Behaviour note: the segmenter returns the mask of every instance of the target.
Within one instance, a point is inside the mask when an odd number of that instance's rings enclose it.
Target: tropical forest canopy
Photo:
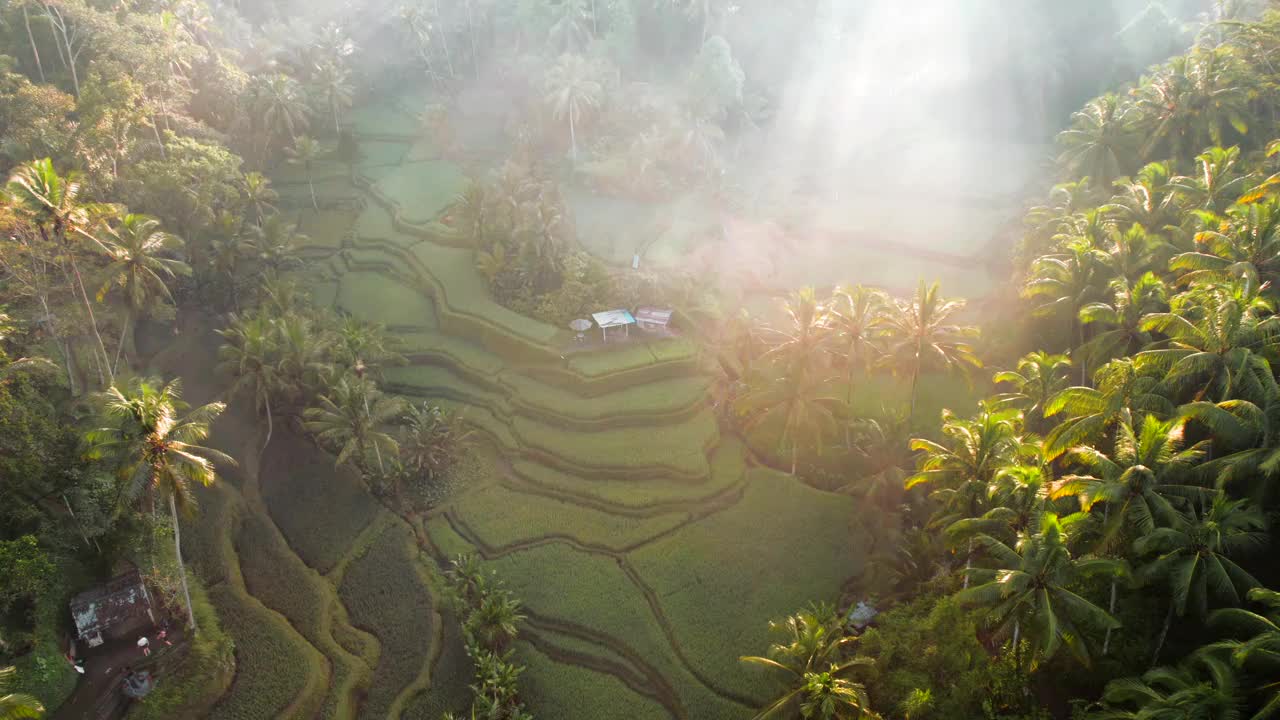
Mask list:
[[[82,717],[583,719],[890,718],[1253,720],[1280,717],[1280,511],[1280,293],[1280,7],[1260,1],[918,2],[659,0],[123,0],[11,0],[0,8],[0,719]],[[70,598],[136,569],[162,624],[92,648],[73,626]],[[669,308],[671,327],[577,331],[577,320],[607,309]],[[136,669],[155,683],[142,703],[123,696]]]

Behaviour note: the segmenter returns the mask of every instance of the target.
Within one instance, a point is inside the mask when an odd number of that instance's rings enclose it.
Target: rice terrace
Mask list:
[[[15,0],[0,15],[0,495],[0,720],[269,720],[1119,720],[1266,720],[1279,714],[1280,601],[1275,542],[1280,295],[1280,130],[1280,9],[1267,0],[792,2],[701,0]]]

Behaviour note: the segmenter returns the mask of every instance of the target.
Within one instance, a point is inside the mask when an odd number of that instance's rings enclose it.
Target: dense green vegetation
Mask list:
[[[0,431],[0,719],[54,712],[84,687],[66,659],[68,597],[135,565],[181,638],[137,718],[690,718],[1268,718],[1276,712],[1275,474],[1280,228],[1279,13],[1256,3],[1035,3],[901,9],[872,4],[632,0],[442,0],[383,3],[187,0],[16,0],[0,15]],[[633,330],[628,341],[577,340],[566,325],[597,310],[672,307],[675,338]],[[1020,228],[998,227],[1019,211],[1024,187],[1056,184]],[[1062,129],[1051,179],[1034,170],[1040,142]],[[850,620],[860,599],[883,611],[865,632]]]

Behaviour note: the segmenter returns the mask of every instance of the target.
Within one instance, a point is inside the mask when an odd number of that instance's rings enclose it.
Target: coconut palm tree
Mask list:
[[[244,175],[242,190],[246,207],[252,210],[255,224],[262,226],[266,216],[276,211],[275,203],[279,197],[278,193],[271,187],[271,180],[260,172],[252,171]]]
[[[251,111],[257,119],[264,136],[264,155],[271,139],[286,134],[291,141],[308,128],[310,111],[299,83],[282,71],[268,75],[255,77],[251,82]]]
[[[0,720],[37,720],[44,716],[44,707],[37,698],[26,694],[7,692],[13,681],[15,671],[14,667],[2,667],[0,671]]]
[[[1141,327],[1143,318],[1149,314],[1167,309],[1168,288],[1153,272],[1146,272],[1134,283],[1123,277],[1117,277],[1109,284],[1114,297],[1110,302],[1091,302],[1079,309],[1079,321],[1083,327],[1093,326],[1101,329],[1078,348],[1079,353],[1091,367],[1099,367],[1112,360],[1130,355],[1152,342],[1152,335]]]
[[[859,667],[874,664],[870,657],[847,657],[858,638],[844,634],[840,618],[830,606],[816,605],[779,621],[770,621],[770,631],[783,635],[782,641],[770,645],[768,657],[746,656],[739,658],[744,662],[780,671],[786,674],[789,686],[787,691],[760,711],[752,720],[797,716],[825,718],[878,718],[871,710],[863,686],[847,679]]]
[[[880,355],[879,345],[885,329],[886,321],[885,314],[889,305],[888,298],[880,291],[860,285],[851,287],[841,286],[835,289],[832,302],[826,317],[827,324],[843,348],[844,359],[848,370],[848,384],[846,402],[852,403],[856,374],[866,375]]]
[[[341,134],[340,113],[352,106],[354,90],[349,81],[349,72],[337,62],[325,61],[316,66],[311,79],[313,97],[321,103],[331,113],[335,134]]]
[[[15,213],[36,227],[45,241],[56,243],[65,254],[65,259],[69,266],[73,296],[78,293],[83,304],[97,343],[100,381],[115,382],[111,365],[76,258],[78,249],[74,243],[85,241],[96,247],[99,243],[94,234],[99,218],[108,212],[106,206],[80,202],[81,182],[76,172],[63,177],[57,173],[50,159],[45,158],[24,164],[15,169],[5,188],[5,194]]]
[[[492,588],[481,595],[475,607],[471,609],[463,625],[463,632],[469,643],[477,643],[482,647],[492,652],[500,653],[507,649],[515,639],[518,633],[518,624],[526,618],[521,612],[521,603],[503,588]]]
[[[987,608],[997,630],[1012,632],[1012,643],[1020,665],[1019,639],[1024,631],[1032,645],[1032,666],[1052,658],[1063,645],[1082,663],[1088,664],[1090,657],[1087,638],[1094,633],[1119,626],[1119,622],[1103,609],[1071,590],[1081,578],[1094,574],[1116,575],[1123,572],[1123,566],[1114,560],[1098,558],[1078,559],[1071,557],[1063,524],[1054,513],[1042,513],[1040,527],[1023,532],[1014,548],[989,535],[978,535],[975,539],[990,559],[992,568],[973,568],[967,571],[977,583],[954,596],[964,606]]]
[[[743,431],[749,433],[763,426],[780,431],[778,449],[790,446],[791,466],[790,472],[793,476],[797,474],[799,445],[802,438],[810,438],[821,453],[825,438],[838,427],[836,419],[837,410],[843,406],[843,401],[831,393],[833,377],[794,369],[774,376],[761,372],[749,384],[749,389],[737,400],[737,410],[744,416]]]
[[[119,475],[130,497],[147,496],[150,500],[158,496],[168,502],[172,522],[175,554],[192,632],[198,631],[182,558],[179,516],[179,507],[188,514],[194,510],[193,483],[208,486],[217,480],[216,462],[234,466],[235,461],[224,453],[197,444],[208,437],[211,424],[225,409],[225,404],[216,402],[192,409],[181,399],[181,382],[176,379],[162,386],[153,380],[136,379],[127,387],[110,386],[102,395],[105,417],[113,424],[91,431],[88,437],[95,456],[111,458],[119,463]]]
[[[1225,217],[1213,217],[1214,222],[1195,236],[1197,250],[1177,255],[1170,260],[1170,269],[1180,274],[1178,283],[1187,285],[1204,280],[1223,280],[1251,271],[1262,279],[1272,279],[1280,275],[1280,200],[1272,199],[1267,201],[1234,207],[1227,210]]]
[[[1234,146],[1229,148],[1213,147],[1207,149],[1195,158],[1198,172],[1193,176],[1178,176],[1170,179],[1170,187],[1186,207],[1214,213],[1222,213],[1248,191],[1254,182],[1253,175],[1241,171],[1240,147]]]
[[[1273,680],[1280,676],[1280,593],[1257,587],[1247,593],[1246,600],[1268,607],[1265,615],[1241,608],[1223,608],[1211,613],[1208,620],[1210,626],[1247,639],[1224,640],[1209,646],[1206,650],[1228,650],[1233,665],[1250,672],[1264,682],[1257,690],[1266,697],[1266,701],[1251,720],[1265,720],[1280,712],[1280,685]]]
[[[818,300],[815,290],[811,287],[806,287],[792,293],[780,304],[786,322],[778,326],[767,326],[760,329],[759,336],[768,348],[759,356],[759,360],[779,368],[783,373],[797,376],[824,373],[828,368],[832,350],[831,314],[827,306]]]
[[[567,121],[571,142],[571,154],[575,161],[578,155],[577,128],[582,118],[598,110],[603,99],[604,88],[597,78],[597,71],[592,62],[580,55],[565,54],[561,56],[555,65],[548,71],[545,82],[545,99],[556,119]]]
[[[1170,396],[1200,400],[1222,400],[1236,398],[1258,400],[1262,391],[1257,379],[1270,367],[1267,361],[1280,347],[1280,317],[1275,316],[1271,301],[1262,295],[1257,283],[1246,277],[1232,284],[1199,285],[1175,298],[1169,311],[1147,314],[1139,325],[1143,331],[1162,333],[1167,339],[1152,344],[1135,356],[1135,364],[1139,369],[1151,368],[1166,373],[1162,384]]]
[[[548,40],[552,50],[561,53],[584,53],[592,38],[595,19],[594,11],[587,0],[565,0],[555,7],[556,16],[548,32]]]
[[[184,245],[181,238],[161,230],[159,220],[150,216],[130,213],[122,217],[118,223],[105,225],[100,235],[101,246],[109,261],[104,271],[107,280],[97,294],[100,301],[113,287],[118,287],[125,305],[125,314],[115,363],[117,367],[131,327],[136,334],[137,321],[146,318],[153,306],[160,302],[175,303],[167,283],[181,276],[191,276],[191,269],[185,262],[166,256],[178,253]],[[134,337],[129,343],[131,354],[136,354]]]
[[[297,224],[288,222],[279,215],[273,215],[262,225],[249,226],[245,242],[262,275],[266,276],[275,275],[284,270],[301,265],[303,261],[297,256],[301,246],[308,241],[308,236],[298,232]]]
[[[1249,129],[1246,121],[1250,90],[1245,81],[1239,60],[1225,47],[1214,48],[1198,47],[1186,55],[1173,58],[1150,77],[1144,79],[1133,93],[1137,110],[1136,128],[1149,139],[1141,152],[1150,159],[1162,145],[1169,150],[1168,155],[1176,159],[1188,157],[1189,153],[1211,145],[1223,145],[1224,131],[1230,126],[1243,136]]]
[[[1063,253],[1038,257],[1033,261],[1028,280],[1022,291],[1023,296],[1035,300],[1037,304],[1032,316],[1041,317],[1068,317],[1075,343],[1067,347],[1078,347],[1084,343],[1083,326],[1079,319],[1080,310],[1098,296],[1099,251],[1085,239],[1077,239],[1068,243]],[[1085,384],[1088,373],[1088,364],[1081,358],[1075,358],[1081,374],[1081,385]]]
[[[1171,525],[1157,528],[1135,541],[1134,552],[1154,558],[1141,573],[1147,578],[1164,582],[1170,588],[1170,611],[1182,617],[1190,606],[1199,617],[1205,617],[1212,602],[1234,606],[1243,605],[1243,597],[1250,589],[1260,586],[1260,582],[1230,558],[1264,549],[1268,541],[1263,515],[1246,500],[1235,500],[1219,495],[1210,503],[1194,503],[1187,512],[1178,514]]]
[[[1137,164],[1139,142],[1133,127],[1136,113],[1131,103],[1113,94],[1106,94],[1088,102],[1082,110],[1073,114],[1070,128],[1059,134],[1057,140],[1063,151],[1057,161],[1075,176],[1087,176],[1104,187],[1117,178],[1128,174]]]
[[[1132,423],[1134,413],[1151,413],[1163,418],[1174,414],[1174,404],[1160,392],[1160,378],[1151,372],[1139,369],[1132,358],[1123,358],[1106,364],[1094,374],[1096,387],[1077,386],[1064,389],[1050,399],[1045,408],[1046,418],[1065,413],[1066,419],[1056,424],[1044,439],[1045,458],[1052,461],[1071,448],[1091,442],[1095,444],[1110,440],[1110,434],[1119,423]]]
[[[982,363],[967,340],[978,335],[977,327],[951,324],[952,317],[964,308],[964,300],[944,300],[940,295],[938,282],[926,286],[922,280],[912,300],[895,299],[886,319],[886,344],[882,364],[910,377],[908,419],[914,415],[917,397],[917,387],[920,374],[927,369],[939,368],[952,372],[963,372],[970,368],[982,368]]]
[[[218,372],[232,378],[234,382],[228,392],[232,395],[248,391],[252,397],[256,413],[265,415],[267,423],[267,433],[262,450],[269,444],[273,429],[272,396],[278,392],[282,381],[278,365],[278,352],[276,338],[276,329],[265,313],[257,312],[246,316],[232,315],[228,327],[217,331],[225,341],[218,350]]]
[[[1122,678],[1109,683],[1103,695],[1104,709],[1087,714],[1088,720],[1239,720],[1242,704],[1234,674],[1228,664],[1209,655],[1196,654],[1179,667],[1162,667],[1151,670],[1140,678]]]
[[[1168,163],[1154,162],[1146,165],[1132,178],[1122,178],[1114,183],[1117,193],[1102,209],[1123,224],[1138,224],[1151,231],[1172,237],[1182,218],[1182,212],[1177,202],[1177,196],[1170,184],[1173,174]]]
[[[317,398],[318,405],[307,409],[304,414],[304,428],[315,435],[320,443],[336,452],[336,464],[341,465],[350,463],[362,471],[371,452],[377,457],[379,471],[385,475],[384,451],[394,457],[399,451],[399,446],[394,437],[380,429],[404,416],[404,401],[396,397],[383,395],[370,380],[343,376],[329,388],[329,392]]]
[[[997,476],[1005,469],[1017,463],[1020,456],[1024,456],[1029,448],[1021,436],[1021,414],[1015,410],[995,410],[985,405],[973,420],[960,419],[945,409],[942,418],[943,443],[921,438],[913,438],[910,443],[911,450],[920,454],[916,472],[905,479],[904,486],[907,490],[926,484],[932,486],[931,497],[938,502],[940,508],[932,524],[945,527],[961,520],[980,516],[988,507]],[[966,568],[971,567],[973,543],[970,538],[966,555]]]
[[[292,146],[285,149],[289,164],[301,166],[304,170],[314,211],[318,212],[319,208],[314,185],[313,169],[314,163],[322,156],[322,149],[320,143],[307,135],[302,135],[295,138]]]
[[[424,403],[418,406],[410,406],[405,416],[405,432],[400,444],[401,460],[407,469],[421,477],[432,479],[455,463],[460,450],[471,434],[463,426],[460,416],[435,406]]]
[[[1055,395],[1067,386],[1071,362],[1067,355],[1034,351],[1019,359],[1016,370],[997,372],[993,377],[993,383],[1011,386],[1011,391],[995,395],[992,399],[993,408],[1013,407],[1022,411],[1027,425],[1036,429],[1043,424],[1046,404]]]

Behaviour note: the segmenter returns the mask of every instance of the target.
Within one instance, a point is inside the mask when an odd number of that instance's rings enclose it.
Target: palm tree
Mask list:
[[[131,327],[136,331],[137,320],[146,318],[151,308],[159,302],[175,303],[166,282],[191,274],[191,268],[184,262],[164,255],[177,253],[184,245],[181,238],[161,230],[159,220],[150,216],[130,213],[123,217],[118,224],[105,226],[100,240],[103,250],[110,260],[104,272],[108,278],[98,293],[99,301],[114,286],[119,286],[126,308],[116,360],[118,366],[120,354]],[[131,354],[135,354],[136,338],[129,343]]]
[[[115,424],[90,431],[89,438],[95,455],[112,457],[119,462],[119,475],[128,485],[127,490],[132,497],[142,494],[167,498],[173,527],[174,547],[190,624],[194,635],[198,630],[190,597],[182,555],[178,510],[180,505],[186,513],[194,510],[193,483],[209,486],[218,479],[214,462],[234,465],[235,461],[224,453],[196,444],[208,437],[211,424],[225,410],[225,404],[216,402],[188,411],[189,406],[181,400],[181,382],[176,379],[160,387],[153,381],[137,379],[123,390],[113,384],[103,395],[105,416]]]
[[[321,157],[322,151],[320,143],[305,134],[295,138],[292,146],[286,149],[289,163],[302,166],[305,172],[313,208],[317,213],[319,209],[315,191],[313,173],[313,165]]]
[[[6,692],[12,683],[15,671],[14,667],[2,667],[0,671],[0,720],[37,720],[44,716],[44,707],[37,698],[24,694]]]
[[[570,134],[572,158],[577,159],[577,126],[583,116],[592,113],[600,107],[604,92],[602,84],[596,79],[597,71],[591,62],[582,56],[565,54],[561,56],[555,65],[548,71],[545,82],[545,98],[557,120],[567,120]]]
[[[1179,668],[1162,667],[1151,670],[1140,678],[1122,678],[1109,683],[1103,695],[1104,709],[1087,714],[1088,720],[1239,720],[1242,703],[1238,693],[1236,680],[1230,666],[1218,659],[1204,654],[1195,654]]]
[[[100,380],[115,382],[110,362],[76,258],[76,250],[71,241],[71,237],[88,241],[95,246],[99,244],[93,233],[98,217],[106,212],[105,206],[82,203],[79,199],[81,186],[78,174],[71,173],[64,177],[58,174],[49,158],[28,162],[18,167],[8,181],[5,192],[15,212],[36,227],[46,242],[54,242],[63,250],[71,270],[73,294],[78,291],[98,345]]]
[[[379,429],[403,416],[405,409],[403,399],[383,395],[370,380],[344,376],[331,386],[329,394],[318,397],[318,406],[309,408],[304,412],[304,428],[315,435],[319,442],[336,451],[336,465],[351,463],[363,471],[365,467],[365,461],[371,450],[376,454],[380,471],[385,475],[386,468],[382,456],[384,450],[393,456],[399,452],[399,445],[393,437]]]
[[[910,377],[908,418],[913,417],[916,405],[918,380],[922,370],[935,367],[954,372],[983,367],[967,340],[978,335],[977,327],[950,324],[951,318],[964,308],[964,300],[945,300],[940,296],[938,282],[926,286],[922,280],[912,300],[895,299],[886,320],[886,347],[882,363]]]
[[[1236,283],[1197,287],[1176,297],[1169,312],[1151,313],[1144,317],[1140,328],[1161,333],[1168,339],[1154,343],[1134,357],[1138,368],[1148,367],[1166,372],[1163,383],[1171,395],[1185,397],[1190,393],[1194,400],[1259,399],[1257,379],[1269,366],[1266,359],[1280,349],[1280,317],[1275,317],[1271,302],[1261,295],[1257,284],[1246,278]]]
[[[1035,317],[1066,316],[1069,320],[1075,343],[1067,347],[1078,347],[1084,343],[1083,327],[1079,319],[1080,311],[1095,298],[1097,291],[1096,275],[1098,267],[1098,251],[1087,241],[1079,239],[1069,243],[1063,253],[1038,257],[1032,263],[1030,277],[1022,291],[1024,297],[1035,299],[1039,303],[1032,312]],[[1078,363],[1081,375],[1081,385],[1085,384],[1088,373],[1088,364],[1081,359]]]
[[[846,402],[852,403],[856,373],[867,374],[879,355],[879,344],[885,328],[885,315],[888,305],[888,298],[880,291],[860,285],[850,287],[838,286],[833,294],[833,302],[827,314],[827,323],[844,348],[844,357],[848,370],[848,384]]]
[[[424,403],[419,406],[410,406],[405,417],[405,433],[400,443],[401,459],[407,469],[421,477],[432,479],[456,463],[459,451],[471,434],[465,429],[459,416],[435,406]]]
[[[259,272],[265,276],[274,275],[283,270],[301,265],[302,261],[298,256],[299,248],[308,241],[307,236],[298,232],[297,224],[288,222],[279,215],[273,215],[262,225],[250,225],[245,241],[259,267]]]
[[[1195,158],[1199,172],[1194,176],[1179,176],[1171,179],[1170,186],[1187,207],[1221,214],[1247,192],[1253,180],[1251,174],[1239,172],[1240,158],[1240,148],[1234,146],[1230,148],[1210,147]]]
[[[1123,358],[1106,364],[1095,373],[1094,379],[1097,387],[1074,386],[1063,390],[1051,398],[1045,407],[1045,417],[1051,417],[1065,412],[1067,419],[1054,426],[1045,439],[1044,452],[1047,460],[1055,459],[1071,448],[1092,441],[1096,443],[1109,437],[1110,432],[1119,424],[1131,423],[1134,412],[1168,417],[1174,413],[1173,403],[1160,392],[1160,379],[1151,373],[1140,370],[1132,358]]]
[[[251,110],[257,118],[264,134],[264,155],[271,138],[285,133],[293,141],[300,131],[306,130],[309,125],[309,110],[300,86],[297,81],[282,72],[277,72],[267,76],[256,76],[251,83],[252,100],[250,104]]]
[[[1264,615],[1241,608],[1225,608],[1214,611],[1209,617],[1209,625],[1215,628],[1227,630],[1236,635],[1248,637],[1243,640],[1227,640],[1212,644],[1210,649],[1224,649],[1230,652],[1233,665],[1252,672],[1258,677],[1263,679],[1263,685],[1257,689],[1269,698],[1251,720],[1264,720],[1275,715],[1280,709],[1280,685],[1273,680],[1280,676],[1280,593],[1256,587],[1247,594],[1248,601],[1267,606],[1268,612]]]
[[[830,331],[831,314],[828,308],[818,300],[815,290],[810,286],[791,293],[781,304],[786,323],[778,327],[768,326],[761,328],[759,336],[768,348],[758,359],[780,368],[784,374],[799,375],[818,374],[827,370],[830,354],[832,335]]]
[[[1170,526],[1157,528],[1135,541],[1134,550],[1140,555],[1155,556],[1144,570],[1145,577],[1163,580],[1168,584],[1171,598],[1170,611],[1181,617],[1189,606],[1201,617],[1206,617],[1211,600],[1239,607],[1246,592],[1261,583],[1230,558],[1265,548],[1268,541],[1263,515],[1244,500],[1233,500],[1219,495],[1209,504],[1195,504],[1185,513],[1179,513]]]
[[[1079,353],[1091,367],[1099,367],[1109,361],[1130,355],[1149,344],[1153,337],[1141,327],[1144,316],[1167,308],[1168,291],[1164,283],[1153,272],[1146,272],[1134,283],[1123,277],[1117,277],[1109,283],[1114,296],[1111,302],[1092,302],[1079,309],[1079,321],[1082,326],[1099,326],[1101,330],[1079,347]]]
[[[336,62],[326,61],[316,66],[311,80],[313,87],[313,94],[331,113],[335,134],[341,134],[340,115],[341,111],[351,107],[353,102],[353,88],[349,81],[349,72]]]
[[[271,179],[258,172],[254,171],[245,174],[243,178],[243,192],[246,206],[253,211],[254,220],[257,225],[262,226],[267,213],[274,213],[276,209],[274,204],[278,199],[278,194],[271,186]]]
[[[1034,351],[1019,359],[1016,370],[997,372],[993,377],[993,383],[1012,385],[1012,391],[995,395],[991,402],[994,408],[1014,407],[1022,411],[1029,426],[1037,428],[1043,423],[1047,401],[1067,386],[1070,360],[1066,355]]]
[[[470,642],[478,643],[482,647],[492,652],[501,653],[514,641],[518,633],[518,624],[525,618],[521,611],[521,603],[506,590],[499,588],[489,590],[482,594],[476,606],[470,611],[463,625],[463,632]]]
[[[229,390],[231,396],[248,390],[253,398],[255,412],[265,415],[267,422],[267,433],[262,450],[269,444],[273,428],[271,399],[282,383],[278,367],[278,354],[275,328],[264,312],[259,312],[246,316],[231,315],[228,327],[217,331],[225,341],[218,350],[218,372],[233,378],[233,384]]]
[[[1118,426],[1113,450],[1110,455],[1094,447],[1078,446],[1066,454],[1066,462],[1086,473],[1067,476],[1054,485],[1053,499],[1072,496],[1077,498],[1083,511],[1089,513],[1101,502],[1103,511],[1098,552],[1112,556],[1122,556],[1133,541],[1152,532],[1158,524],[1166,526],[1176,523],[1180,506],[1191,500],[1207,500],[1211,493],[1206,488],[1183,483],[1189,471],[1205,457],[1209,442],[1203,441],[1184,449],[1185,419],[1162,421],[1148,414],[1137,432],[1131,424],[1123,423]],[[1108,611],[1114,614],[1117,597],[1117,578],[1112,578]],[[1102,650],[1107,654],[1111,633],[1109,629]]]
[[[1280,200],[1272,199],[1263,202],[1233,207],[1227,210],[1225,217],[1214,216],[1212,225],[1195,235],[1197,250],[1178,255],[1171,259],[1170,270],[1181,273],[1178,283],[1186,285],[1202,280],[1221,280],[1250,272],[1262,278],[1272,279],[1280,275]]]
[[[994,568],[973,568],[967,572],[979,583],[961,591],[954,597],[963,605],[988,609],[998,629],[1012,629],[1012,645],[1018,654],[1020,635],[1025,630],[1032,644],[1032,668],[1042,660],[1049,660],[1064,645],[1082,663],[1088,664],[1090,656],[1086,638],[1093,632],[1118,627],[1120,623],[1103,609],[1069,589],[1081,578],[1095,573],[1116,575],[1124,571],[1117,561],[1099,558],[1077,560],[1069,553],[1066,534],[1058,517],[1052,513],[1043,513],[1039,528],[1022,533],[1013,549],[990,535],[980,535],[975,538],[994,564]]]
[[[792,370],[768,379],[757,378],[750,388],[738,401],[738,410],[745,416],[743,430],[748,433],[762,426],[782,426],[778,444],[779,449],[790,445],[791,475],[797,475],[799,443],[802,437],[812,438],[820,453],[824,438],[837,427],[836,412],[842,405],[842,400],[829,393],[833,378],[801,370]]]
[[[1136,165],[1138,144],[1133,128],[1135,115],[1133,105],[1113,94],[1107,94],[1088,102],[1082,110],[1073,114],[1071,127],[1059,134],[1057,141],[1064,149],[1057,161],[1076,176],[1087,176],[1104,186],[1127,173]]]
[[[931,496],[941,504],[940,516],[934,519],[935,524],[945,526],[964,519],[976,517],[982,513],[991,496],[991,490],[999,473],[1016,462],[1028,449],[1020,435],[1021,414],[1014,410],[994,410],[985,405],[973,420],[956,418],[950,411],[943,410],[942,429],[946,444],[922,438],[913,438],[910,443],[911,451],[921,453],[916,472],[905,480],[904,487],[908,490],[926,483],[934,487]],[[971,567],[973,543],[970,539],[966,560],[966,568]],[[967,588],[968,575],[964,581]]]
[[[1173,58],[1152,76],[1144,79],[1133,93],[1136,99],[1136,128],[1149,138],[1142,152],[1147,157],[1152,157],[1160,145],[1168,146],[1170,156],[1176,159],[1187,157],[1187,152],[1213,145],[1223,145],[1223,132],[1229,125],[1242,135],[1249,131],[1246,121],[1250,90],[1240,81],[1244,75],[1235,56],[1226,47],[1214,48],[1198,47],[1186,55]]]
[[[549,29],[548,39],[553,51],[564,53],[581,53],[585,51],[592,37],[592,27],[595,22],[595,13],[588,5],[588,0],[565,0],[556,7],[557,16]]]
[[[1154,232],[1169,235],[1181,221],[1181,210],[1177,202],[1177,196],[1170,184],[1173,174],[1168,163],[1154,162],[1146,165],[1132,178],[1122,178],[1113,184],[1119,192],[1101,209],[1122,223],[1138,224]]]
[[[770,646],[768,657],[744,656],[741,661],[784,672],[788,677],[789,690],[759,712],[752,720],[780,717],[800,717],[839,718],[878,718],[871,710],[862,685],[848,680],[847,676],[860,667],[873,664],[873,659],[865,657],[847,658],[850,647],[858,638],[844,634],[839,617],[830,606],[818,605],[789,616],[784,621],[770,621],[770,631],[783,634],[783,640]]]

